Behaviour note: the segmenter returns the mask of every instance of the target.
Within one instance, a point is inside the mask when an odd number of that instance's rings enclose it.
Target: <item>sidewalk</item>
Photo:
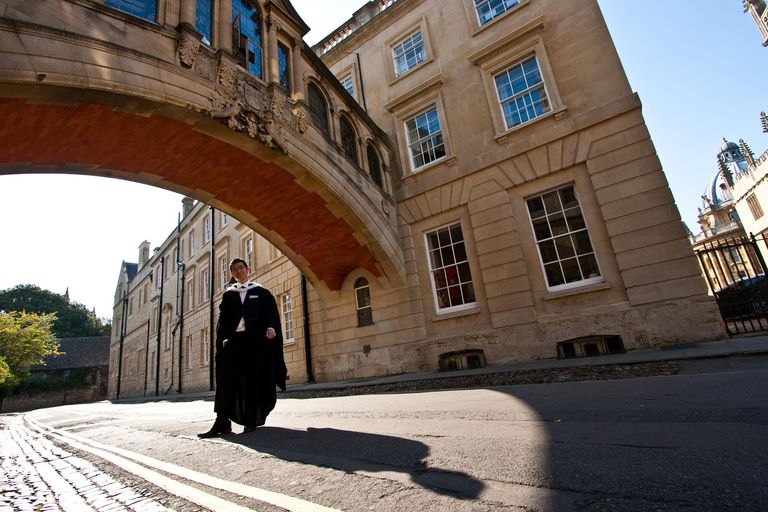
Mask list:
[[[583,367],[601,367],[615,365],[627,365],[665,361],[700,360],[759,354],[768,354],[768,335],[649,349],[632,351],[622,354],[566,359],[550,359],[488,366],[478,369],[396,375],[352,380],[307,384],[289,384],[286,392],[321,392],[371,386],[456,378],[536,370],[558,370]],[[157,400],[169,400],[211,398],[216,394],[213,390],[203,392],[175,394],[118,399],[112,401],[120,403],[139,402]]]
[[[685,360],[768,353],[768,336],[757,336],[746,338],[741,338],[659,348],[630,351],[622,354],[566,359],[550,359],[498,365],[492,365],[477,369],[400,375],[322,383],[289,385],[288,392],[299,391],[313,391],[330,390],[418,381],[521,371],[571,368],[589,366],[623,365],[661,361]]]

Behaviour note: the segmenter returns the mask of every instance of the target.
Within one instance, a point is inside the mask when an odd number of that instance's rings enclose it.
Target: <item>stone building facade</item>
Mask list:
[[[212,363],[216,320],[221,296],[230,279],[229,263],[232,258],[241,257],[250,263],[252,281],[260,283],[274,293],[280,309],[285,337],[285,358],[290,380],[307,381],[300,310],[295,309],[294,303],[301,301],[301,282],[299,270],[277,249],[252,230],[228,215],[185,197],[183,217],[175,231],[150,255],[150,243],[144,242],[140,245],[138,263],[123,262],[116,290],[110,353],[110,370],[109,389],[111,398],[162,395],[183,392],[197,392],[213,389],[214,376]]]
[[[393,273],[363,266],[349,271],[337,289],[307,287],[311,355],[307,364],[302,342],[296,342],[291,382],[310,376],[298,367],[311,368],[314,380],[326,381],[556,357],[572,357],[723,338],[724,326],[705,284],[643,118],[639,97],[631,90],[596,0],[396,0],[370,2],[313,49],[333,74],[309,70],[291,78],[309,107],[308,137],[337,141],[345,160],[363,169],[374,183],[383,180],[392,203],[381,202],[382,211],[395,215],[404,262],[403,279],[392,279]],[[168,292],[155,305],[149,274],[158,275],[158,260],[173,251],[168,240],[132,279],[121,278],[141,295],[142,316],[155,307],[170,311],[162,324],[168,326],[176,310]],[[295,296],[300,274],[286,260],[284,268],[265,268],[264,284]],[[388,138],[375,141],[338,99],[344,88]],[[154,329],[147,319],[126,335],[137,345]],[[232,233],[227,244],[227,257],[242,256],[242,233]],[[197,252],[196,270],[195,283],[207,263]],[[162,373],[160,393],[174,389]],[[263,1],[246,4],[256,10],[266,8]],[[172,372],[172,349],[163,349]],[[201,324],[188,330],[196,336],[206,328]],[[296,211],[295,222],[313,222]],[[211,370],[193,369],[202,377]]]

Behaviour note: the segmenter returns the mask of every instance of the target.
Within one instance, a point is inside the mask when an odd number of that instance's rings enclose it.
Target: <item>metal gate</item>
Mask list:
[[[758,236],[728,238],[706,243],[695,250],[710,289],[713,293],[726,326],[729,335],[768,330],[768,281],[765,270],[766,266],[762,251],[768,252],[767,237],[763,234]]]

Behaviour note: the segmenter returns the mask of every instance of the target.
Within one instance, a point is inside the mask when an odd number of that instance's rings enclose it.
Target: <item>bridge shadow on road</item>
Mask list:
[[[464,473],[436,468],[427,468],[425,461],[429,454],[429,447],[422,442],[391,436],[342,430],[331,428],[309,428],[305,430],[296,430],[267,426],[258,428],[254,433],[228,436],[227,440],[290,462],[297,462],[349,472],[364,472],[374,474],[387,474],[387,478],[411,482],[439,494],[466,499],[476,499],[484,488],[484,483]]]

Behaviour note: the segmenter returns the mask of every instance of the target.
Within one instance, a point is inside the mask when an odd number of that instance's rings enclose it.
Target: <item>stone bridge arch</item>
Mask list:
[[[0,174],[57,172],[111,177],[139,182],[179,192],[216,207],[248,225],[289,256],[320,292],[339,290],[347,275],[359,267],[395,285],[403,282],[405,273],[389,170],[389,140],[300,39],[308,30],[288,2],[258,1],[266,20],[264,75],[257,78],[243,69],[228,47],[217,49],[201,42],[202,36],[182,18],[189,17],[188,2],[182,1],[176,25],[170,1],[164,13],[165,24],[151,23],[108,7],[96,0],[44,0],[32,4],[19,0],[0,0]],[[307,68],[333,86],[328,93],[354,117],[358,129],[359,162],[351,162],[338,142],[314,127],[305,99]],[[375,184],[366,168],[364,142],[372,138],[382,150],[383,186]],[[281,83],[276,42],[290,39],[290,83]],[[214,42],[231,40],[231,33],[215,32]],[[231,2],[212,2],[225,12]]]

